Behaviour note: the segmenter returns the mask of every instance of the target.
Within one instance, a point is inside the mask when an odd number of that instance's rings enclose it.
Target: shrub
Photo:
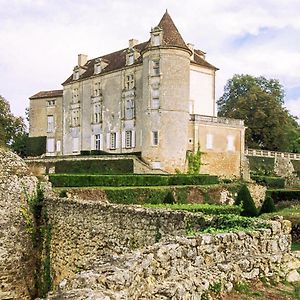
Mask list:
[[[151,208],[166,208],[176,210],[182,210],[192,212],[201,212],[205,214],[216,215],[228,214],[235,215],[240,215],[240,214],[242,210],[240,206],[223,205],[207,204],[146,204],[143,206]]]
[[[271,213],[276,211],[276,210],[273,199],[271,199],[273,198],[267,195],[260,210],[260,214],[267,213]]]
[[[46,153],[46,136],[43,136],[39,137],[28,137],[27,143],[26,146],[26,155],[29,156],[39,156],[45,153]]]
[[[134,175],[130,174],[126,175],[82,175],[74,174],[70,175],[66,174],[54,174],[48,176],[54,187],[77,187],[100,186],[109,186],[113,187],[130,186],[152,186],[185,185],[201,185],[214,184],[218,183],[218,179],[216,176],[200,175]]]
[[[171,204],[175,203],[175,199],[173,194],[170,190],[170,192],[168,192],[164,199],[163,203],[170,204]]]
[[[80,155],[85,156],[87,156],[91,154],[91,151],[87,150],[81,150],[80,153]]]
[[[124,174],[133,173],[133,159],[108,160],[104,160],[90,159],[92,160],[87,160],[59,161],[55,163],[55,170],[56,174]]]
[[[258,211],[253,200],[249,191],[246,185],[244,184],[239,191],[235,202],[237,206],[238,205],[241,205],[242,207],[242,211],[241,215],[244,216],[246,216],[253,217],[258,215]]]
[[[285,179],[280,177],[263,176],[257,175],[251,175],[251,178],[257,182],[259,184],[266,186],[270,188],[284,188],[285,186]]]
[[[256,174],[259,175],[272,175],[274,172],[274,158],[268,157],[264,157],[248,156],[250,169],[251,172]]]
[[[300,189],[298,190],[290,190],[277,189],[273,190],[267,190],[266,195],[270,196],[273,199],[274,203],[277,203],[281,201],[300,201]]]

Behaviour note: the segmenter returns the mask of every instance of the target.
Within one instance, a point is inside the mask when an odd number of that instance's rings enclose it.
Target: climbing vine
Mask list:
[[[199,174],[202,162],[201,159],[202,154],[203,154],[200,150],[200,145],[198,145],[198,148],[196,152],[189,152],[187,156],[188,162],[188,174]]]

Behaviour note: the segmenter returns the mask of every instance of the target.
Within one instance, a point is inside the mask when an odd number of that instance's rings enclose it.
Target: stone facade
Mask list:
[[[37,178],[28,175],[28,169],[25,163],[19,157],[12,153],[0,148],[0,242],[0,299],[12,299],[21,300],[31,299],[35,293],[34,278],[35,263],[34,258],[32,240],[28,230],[28,224],[22,215],[21,210],[28,212],[26,194],[30,195],[35,191],[37,184]]]
[[[124,153],[141,152],[143,160],[153,168],[173,172],[177,169],[184,172],[187,166],[187,151],[194,151],[200,143],[201,150],[206,151],[205,145],[209,144],[209,152],[214,152],[217,156],[207,153],[203,172],[216,173],[229,177],[241,175],[241,159],[243,155],[244,127],[242,123],[228,126],[219,121],[217,129],[214,121],[197,124],[190,117],[204,115],[216,118],[215,83],[215,74],[217,69],[206,61],[204,52],[194,49],[194,45],[185,43],[167,11],[158,25],[151,32],[149,41],[142,43],[130,39],[128,48],[90,60],[83,54],[78,55],[78,63],[72,74],[63,84],[63,90],[59,91],[40,92],[30,98],[30,137],[47,136],[47,155],[67,155],[78,154],[82,151],[99,150],[111,153]],[[215,168],[220,162],[223,167]],[[48,107],[54,104],[54,108]]]
[[[290,222],[279,219],[275,221],[269,221],[270,229],[263,229],[246,233],[198,234],[193,237],[186,237],[187,224],[204,221],[206,217],[201,214],[193,214],[185,212],[158,209],[154,210],[139,207],[121,206],[85,201],[58,199],[48,199],[47,206],[50,223],[52,227],[51,258],[55,285],[59,290],[49,295],[48,299],[137,299],[201,299],[201,295],[216,284],[222,283],[223,288],[230,290],[235,282],[262,277],[271,277],[275,279],[283,279],[295,274],[294,270],[300,266],[299,261],[292,256],[290,250],[291,238],[290,234],[291,226]]]

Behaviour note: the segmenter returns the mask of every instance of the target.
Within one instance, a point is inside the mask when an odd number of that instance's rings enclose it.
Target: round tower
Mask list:
[[[142,130],[142,158],[155,168],[160,168],[169,172],[175,172],[176,169],[184,171],[185,167],[188,138],[189,108],[189,93],[190,59],[191,51],[186,45],[168,13],[166,12],[157,27],[151,29],[151,37],[143,53],[143,117],[144,115]]]

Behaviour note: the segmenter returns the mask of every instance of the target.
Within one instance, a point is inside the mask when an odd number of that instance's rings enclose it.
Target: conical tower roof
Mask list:
[[[168,12],[167,10],[157,26],[163,30],[163,34],[162,45],[165,46],[171,46],[180,47],[189,50],[180,33],[179,32],[172,19]]]

